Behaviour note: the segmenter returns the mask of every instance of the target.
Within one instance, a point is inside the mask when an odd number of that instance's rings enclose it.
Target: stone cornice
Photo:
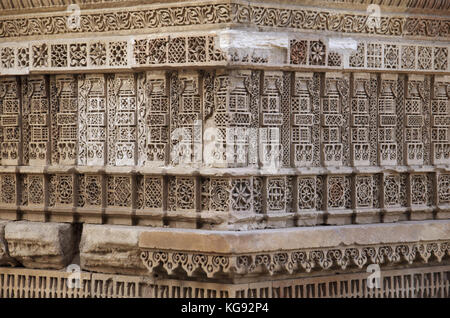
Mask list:
[[[239,25],[251,27],[266,27],[284,30],[315,31],[350,34],[396,36],[425,39],[448,40],[450,29],[450,20],[446,17],[427,17],[415,15],[393,14],[382,15],[380,27],[372,27],[366,11],[355,12],[300,6],[281,6],[272,4],[246,3],[234,0],[230,2],[188,2],[181,5],[178,3],[138,6],[127,8],[112,8],[97,10],[81,10],[81,26],[72,30],[67,27],[66,19],[69,13],[64,12],[31,14],[12,16],[5,16],[0,19],[0,38],[12,38],[16,37],[65,34],[73,33],[78,34],[124,32],[160,32],[162,28],[168,28],[193,26],[204,28],[208,26],[222,24]]]

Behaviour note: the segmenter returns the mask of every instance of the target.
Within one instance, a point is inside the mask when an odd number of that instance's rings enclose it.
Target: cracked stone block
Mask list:
[[[0,221],[0,266],[4,266],[6,265],[11,266],[15,266],[17,265],[17,261],[13,258],[10,256],[7,243],[5,239],[5,227],[8,222],[9,221]]]
[[[80,262],[82,270],[115,274],[140,275],[148,273],[140,258],[140,251],[138,247],[138,242],[140,234],[149,228],[143,227],[136,227],[109,225],[94,225],[86,224],[83,228],[80,245]]]
[[[5,237],[7,242],[10,255],[13,257],[25,267],[39,269],[61,269],[68,265],[73,258],[76,251],[76,230],[74,225],[62,223],[44,223],[36,222],[21,221],[17,222],[10,222],[5,225]]]

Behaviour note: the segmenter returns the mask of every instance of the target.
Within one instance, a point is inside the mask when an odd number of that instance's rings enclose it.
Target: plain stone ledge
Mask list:
[[[184,251],[192,251],[209,253],[232,254],[238,254],[314,248],[322,248],[355,245],[367,245],[444,240],[450,240],[450,220],[432,220],[428,221],[406,221],[397,223],[381,224],[346,225],[342,226],[321,226],[302,228],[292,228],[244,231],[240,232],[155,228],[148,229],[140,234],[139,241],[139,247],[145,249]]]

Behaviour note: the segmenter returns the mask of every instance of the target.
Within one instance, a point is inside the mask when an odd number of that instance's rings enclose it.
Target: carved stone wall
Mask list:
[[[380,16],[375,18],[364,11],[373,1],[322,0],[317,5],[301,0],[278,4],[267,1],[169,1],[162,4],[151,1],[138,7],[131,1],[57,1],[0,1],[0,210],[0,219],[12,221],[125,225],[140,233],[142,227],[217,231],[284,230],[301,227],[330,225],[345,232],[348,225],[406,222],[447,222],[450,217],[450,17],[445,1],[405,2],[379,1]],[[447,237],[425,241],[419,235],[406,242],[393,242],[385,247],[380,240],[363,247],[336,248],[340,243],[318,251],[309,246],[286,252],[274,250],[268,254],[253,251],[242,255],[215,254],[143,247],[134,241],[133,253],[140,253],[147,270],[164,267],[170,277],[174,263],[189,275],[202,268],[210,279],[218,271],[261,277],[315,267],[340,267],[344,272],[351,261],[360,268],[370,260],[387,257],[393,263],[432,255],[440,262],[448,254]],[[80,10],[73,26],[66,5],[75,2]],[[119,274],[142,274],[142,263],[138,272],[117,270]]]
[[[328,72],[324,73],[278,72],[259,70],[193,71],[186,72],[163,71],[128,73],[5,77],[0,79],[2,132],[1,175],[2,202],[18,212],[12,219],[25,218],[29,208],[39,203],[43,211],[33,211],[33,217],[48,219],[71,207],[74,221],[88,203],[105,209],[100,216],[107,223],[140,224],[147,217],[175,226],[226,228],[252,227],[391,222],[396,220],[446,218],[449,210],[448,190],[450,147],[448,118],[450,81],[446,76]],[[316,220],[309,224],[303,217],[308,215]],[[19,191],[20,180],[28,185]],[[186,222],[176,223],[178,217],[184,218]]]

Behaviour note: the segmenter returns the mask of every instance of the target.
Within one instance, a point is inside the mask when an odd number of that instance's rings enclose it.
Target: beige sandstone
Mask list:
[[[13,266],[17,264],[17,261],[9,255],[8,247],[7,243],[5,239],[5,227],[8,222],[9,221],[1,221],[0,219],[0,266],[9,265],[9,266]]]
[[[57,0],[22,1],[0,0],[0,219],[0,239],[0,299],[24,288],[29,295],[94,297],[127,296],[142,293],[144,284],[152,296],[187,297],[194,295],[285,297],[289,286],[292,295],[311,282],[319,289],[319,275],[324,283],[346,281],[361,294],[366,277],[365,266],[375,264],[401,272],[390,273],[392,290],[407,293],[404,281],[412,288],[427,290],[429,282],[449,295],[450,217],[450,0],[409,1],[376,0],[186,0]],[[80,291],[49,287],[56,276],[59,283],[69,275],[63,268],[78,263],[92,285]],[[19,283],[35,279],[44,292]],[[79,12],[69,16],[68,4],[79,4]],[[20,263],[26,268],[5,268]]]
[[[138,247],[138,243],[139,235],[147,229],[143,227],[92,225],[85,224],[83,228],[82,236],[80,244],[80,260],[82,269],[96,272],[130,274],[146,274],[147,272],[140,258],[140,251]]]
[[[61,269],[70,263],[76,251],[76,235],[74,226],[70,224],[58,223],[44,223],[36,222],[21,221],[17,222],[10,222],[5,225],[5,238],[7,242],[10,255],[16,259],[24,266],[28,268],[49,269]]]
[[[450,220],[437,221],[405,222],[390,224],[367,224],[361,225],[327,226],[296,228],[246,231],[242,232],[220,231],[207,231],[183,229],[162,229],[158,228],[148,229],[140,235],[139,244],[141,248],[168,250],[210,252],[228,254],[233,254],[289,250],[305,248],[320,248],[353,245],[366,245],[392,243],[413,242],[440,240],[450,240]]]

